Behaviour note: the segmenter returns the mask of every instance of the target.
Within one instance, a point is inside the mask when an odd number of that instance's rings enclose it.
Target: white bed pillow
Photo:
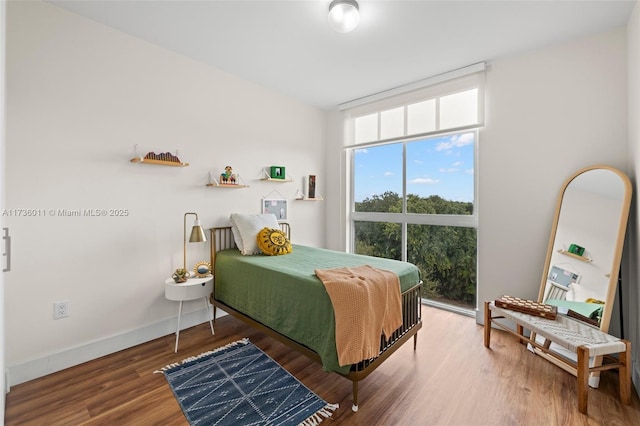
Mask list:
[[[240,252],[244,255],[260,254],[261,252],[257,244],[257,234],[265,227],[280,229],[280,226],[274,214],[245,214],[233,213],[230,217],[231,224],[235,242]]]

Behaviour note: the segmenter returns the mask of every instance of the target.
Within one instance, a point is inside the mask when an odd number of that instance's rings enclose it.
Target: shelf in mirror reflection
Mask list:
[[[588,258],[589,257],[582,256],[569,252],[565,250],[558,250],[558,252],[562,254],[579,260],[583,262],[592,262],[592,259]]]

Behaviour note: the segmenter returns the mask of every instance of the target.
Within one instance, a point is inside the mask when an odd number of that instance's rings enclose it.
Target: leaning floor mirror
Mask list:
[[[566,180],[559,194],[539,292],[538,301],[558,306],[558,313],[568,315],[608,333],[618,283],[619,271],[632,193],[632,187],[629,178],[621,171],[608,166],[592,166],[580,170]]]

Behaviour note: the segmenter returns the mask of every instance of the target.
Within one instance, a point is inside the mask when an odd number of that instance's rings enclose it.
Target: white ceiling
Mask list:
[[[269,1],[173,0],[81,0],[49,0],[48,3],[61,7],[258,84],[321,108],[331,108],[341,103],[416,81],[481,61],[487,61],[557,42],[625,25],[636,0],[597,0],[533,1],[511,0],[489,1],[479,0],[463,1],[455,0],[441,1],[359,0],[361,17],[359,26],[351,33],[341,34],[332,31],[327,24],[328,0]]]

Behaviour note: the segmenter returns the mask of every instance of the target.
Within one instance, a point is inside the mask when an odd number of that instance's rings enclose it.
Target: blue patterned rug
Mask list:
[[[190,425],[314,425],[331,416],[337,405],[328,404],[307,388],[266,354],[246,338],[198,356],[186,359],[180,363],[167,366],[160,371],[164,374]]]

